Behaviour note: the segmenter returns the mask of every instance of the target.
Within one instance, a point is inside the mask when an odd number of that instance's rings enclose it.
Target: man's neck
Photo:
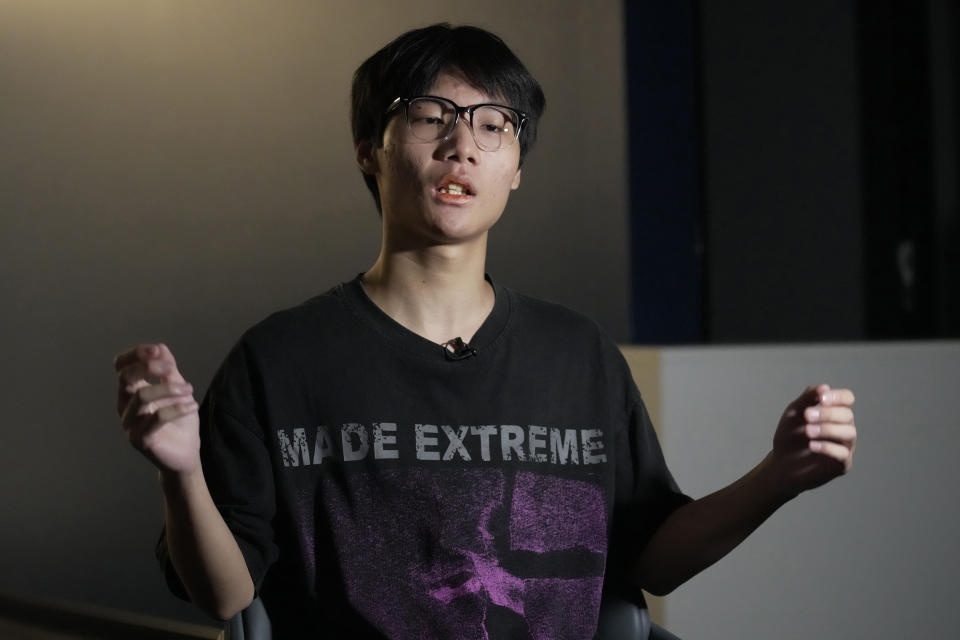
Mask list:
[[[376,262],[363,276],[363,283],[366,293],[377,306],[398,323],[413,332],[440,345],[457,337],[468,343],[493,309],[495,297],[492,287],[484,278],[485,251],[458,246],[443,246],[408,252],[394,252],[382,250]]]

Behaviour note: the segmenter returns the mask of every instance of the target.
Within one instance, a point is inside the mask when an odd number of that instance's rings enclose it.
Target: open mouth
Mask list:
[[[458,198],[463,198],[477,195],[472,185],[465,177],[449,174],[441,179],[436,189],[437,193],[443,195]]]
[[[439,193],[457,195],[474,195],[467,186],[453,182],[437,188]]]

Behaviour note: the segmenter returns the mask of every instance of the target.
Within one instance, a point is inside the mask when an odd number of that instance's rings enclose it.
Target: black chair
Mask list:
[[[647,609],[625,599],[609,596],[602,599],[597,632],[594,640],[681,640],[676,636],[651,621]]]
[[[266,610],[259,597],[255,597],[252,603],[244,610],[228,621],[225,627],[225,640],[272,640],[272,630],[270,620]]]
[[[610,597],[602,601],[601,605],[598,628],[595,640],[681,640],[676,636],[650,621],[648,610],[624,599]],[[226,628],[226,640],[272,640],[271,626],[268,614],[259,598],[255,598],[249,607],[228,622]]]

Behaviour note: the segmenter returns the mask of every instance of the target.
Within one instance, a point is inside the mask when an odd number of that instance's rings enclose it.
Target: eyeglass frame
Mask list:
[[[482,151],[494,152],[511,147],[514,143],[518,142],[523,126],[530,119],[527,114],[512,107],[495,103],[482,103],[466,106],[461,106],[447,98],[431,95],[421,95],[409,98],[397,97],[390,105],[385,112],[386,116],[403,104],[404,114],[408,128],[410,127],[409,118],[409,106],[411,102],[420,99],[427,99],[436,100],[453,106],[455,113],[455,119],[449,131],[444,137],[436,139],[432,141],[447,140],[453,133],[459,123],[461,114],[465,114],[473,140]],[[493,107],[506,110],[517,115],[518,119],[513,138],[513,142],[505,146],[501,146],[491,151],[482,148],[477,141],[473,123],[473,116],[476,110],[483,107]],[[422,140],[422,142],[430,142],[430,140]]]

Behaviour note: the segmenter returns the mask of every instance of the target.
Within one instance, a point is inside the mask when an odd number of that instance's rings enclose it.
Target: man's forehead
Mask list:
[[[480,99],[475,102],[505,102],[506,98],[501,92],[488,89],[471,80],[463,71],[456,67],[446,67],[439,72],[425,93],[434,94],[442,88],[456,90],[470,90],[480,95]]]

